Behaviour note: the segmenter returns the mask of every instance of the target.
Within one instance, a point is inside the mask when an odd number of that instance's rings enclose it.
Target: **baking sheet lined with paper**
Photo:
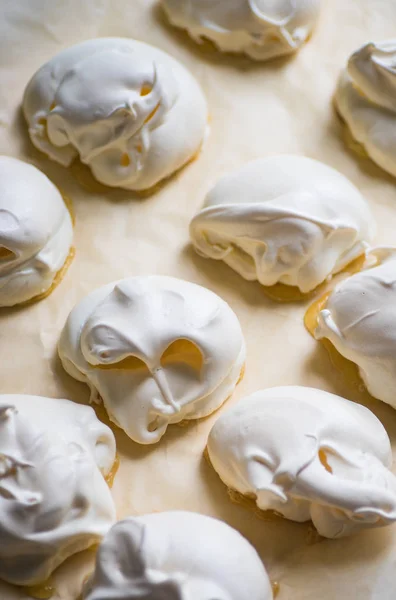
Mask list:
[[[26,307],[0,310],[0,372],[2,393],[36,394],[88,403],[89,388],[73,380],[63,371],[55,349],[69,310],[92,289],[123,277],[147,274],[171,275],[206,286],[225,299],[239,317],[247,344],[246,374],[222,412],[246,395],[261,388],[280,385],[303,385],[317,387],[366,404],[380,419],[396,447],[396,411],[349,385],[347,379],[331,364],[325,349],[310,337],[302,322],[308,303],[279,304],[268,299],[259,284],[245,281],[222,262],[199,258],[190,246],[188,227],[208,191],[220,177],[253,159],[276,154],[297,154],[314,158],[339,170],[356,185],[368,201],[377,224],[376,242],[383,244],[395,244],[396,208],[396,181],[370,161],[349,149],[345,139],[345,128],[335,113],[332,100],[339,74],[351,52],[364,43],[393,37],[396,18],[396,4],[391,0],[333,0],[324,3],[320,20],[307,44],[294,57],[258,64],[246,58],[221,54],[205,44],[201,49],[184,33],[169,26],[155,0],[88,0],[81,2],[2,0],[0,7],[0,152],[35,164],[72,200],[76,217],[75,232],[76,255],[65,278],[47,299]],[[210,133],[198,158],[146,198],[124,190],[112,190],[94,182],[84,169],[60,167],[33,148],[21,110],[24,88],[36,69],[62,49],[89,38],[107,36],[131,37],[159,47],[184,64],[200,82],[210,107]],[[175,509],[191,510],[218,517],[239,530],[256,547],[273,581],[279,582],[279,600],[343,599],[386,600],[393,598],[396,579],[396,527],[366,531],[345,540],[319,540],[309,525],[282,520],[259,520],[254,512],[230,501],[225,487],[203,457],[207,436],[218,414],[207,419],[182,427],[172,426],[158,445],[140,447],[115,427],[120,464],[112,489],[119,517]],[[94,553],[89,551],[68,560],[55,574],[55,600],[78,598],[82,582],[92,569]],[[27,598],[26,592],[1,584],[0,598],[17,599]]]

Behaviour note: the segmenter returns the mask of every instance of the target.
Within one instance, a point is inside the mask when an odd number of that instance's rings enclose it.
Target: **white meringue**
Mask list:
[[[0,579],[19,585],[33,585],[45,582],[56,567],[70,556],[91,546],[102,538],[115,520],[115,507],[107,484],[104,478],[111,470],[115,461],[115,439],[110,429],[98,420],[92,408],[64,400],[22,395],[0,395]]]
[[[306,387],[291,386],[262,390],[242,400],[232,409],[221,416],[210,433],[207,448],[212,465],[226,485],[244,495],[253,496],[259,508],[265,510],[271,509],[293,521],[304,522],[311,518],[320,535],[331,538],[345,536],[364,528],[387,525],[396,520],[396,478],[389,469],[392,463],[392,454],[389,438],[382,424],[367,408],[324,391]]]
[[[0,306],[12,306],[31,299],[46,292],[51,288],[58,273],[64,265],[70,253],[73,239],[73,229],[71,217],[60,193],[53,183],[40,171],[34,166],[11,157],[0,156]]]
[[[370,394],[396,408],[396,332],[395,328],[396,316],[396,248],[377,248],[368,253],[368,258],[373,257],[379,261],[379,265],[362,271],[339,283],[328,298],[326,306],[318,315],[318,325],[315,331],[315,339],[328,338],[340,354],[357,364],[361,376]]]
[[[219,49],[226,52],[244,53],[256,60],[266,60],[295,52],[307,40],[319,16],[321,0],[162,0],[165,11],[171,23],[176,26],[187,30],[193,39],[200,43],[204,37],[214,42]]]
[[[62,51],[37,71],[26,88],[23,105],[31,139],[35,146],[62,165],[69,166],[76,157],[90,167],[96,179],[106,185],[133,190],[146,190],[173,173],[193,158],[202,144],[207,124],[207,106],[202,91],[193,76],[176,60],[161,50],[141,42],[119,38],[101,38],[87,41]]]
[[[272,590],[266,571],[255,549],[241,534],[222,521],[200,514],[176,511],[125,519],[114,526],[103,540],[98,552],[95,572],[86,586],[84,600],[102,600],[106,598],[117,600],[128,598],[158,600],[261,600],[273,600]]]
[[[396,38],[382,42],[366,44],[353,53],[349,59],[347,67],[342,73],[339,79],[335,97],[336,106],[341,116],[345,121],[353,136],[365,149],[370,158],[390,174],[396,176]]]
[[[282,155],[252,161],[237,171],[222,178],[208,194],[203,208],[193,219],[190,226],[190,236],[196,250],[201,256],[222,260],[247,280],[258,280],[263,286],[271,286],[279,282],[291,286],[296,286],[303,292],[310,292],[332,274],[336,273],[364,252],[374,232],[373,220],[366,202],[354,185],[341,174],[327,165],[305,157]]]
[[[65,370],[73,377],[89,384],[94,402],[100,396],[111,420],[124,430],[135,442],[150,444],[160,440],[169,425],[187,419],[197,419],[211,414],[231,395],[240,377],[245,359],[245,348],[243,336],[237,317],[226,303],[214,293],[200,286],[175,278],[160,276],[140,276],[109,284],[91,293],[76,306],[69,316],[59,343],[59,354]]]

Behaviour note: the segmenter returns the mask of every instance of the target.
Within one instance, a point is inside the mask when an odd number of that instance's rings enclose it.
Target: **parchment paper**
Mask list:
[[[227,300],[239,316],[247,341],[248,355],[246,375],[229,404],[262,387],[290,384],[312,385],[356,400],[356,394],[330,364],[326,351],[310,337],[303,327],[304,304],[279,305],[267,299],[259,285],[246,282],[222,263],[198,258],[188,245],[188,225],[211,185],[223,174],[254,158],[279,153],[295,153],[316,158],[340,170],[363,191],[378,222],[378,242],[391,244],[396,242],[396,182],[369,161],[355,156],[344,144],[342,127],[331,105],[337,76],[351,51],[367,41],[384,39],[396,34],[396,1],[390,0],[324,0],[323,14],[311,40],[295,58],[260,64],[199,48],[184,34],[167,26],[154,0],[0,0],[0,152],[31,161],[45,172],[73,201],[77,218],[75,232],[76,257],[63,282],[48,299],[26,308],[0,311],[0,392],[44,395],[88,402],[88,389],[64,374],[56,355],[57,340],[68,313],[77,301],[96,287],[125,276],[156,273],[176,276],[207,286]],[[62,48],[94,36],[129,36],[158,46],[184,63],[198,78],[208,98],[211,116],[211,134],[199,158],[148,199],[140,199],[128,192],[96,188],[96,192],[85,191],[70,171],[56,165],[34,150],[27,137],[20,107],[24,87],[35,70]],[[252,512],[230,502],[224,486],[202,457],[207,435],[218,414],[198,424],[170,428],[160,444],[145,448],[133,443],[121,431],[116,432],[121,464],[113,489],[119,518],[154,511],[186,509],[219,517],[241,531],[256,546],[273,580],[280,582],[279,600],[390,600],[396,597],[396,527],[365,532],[349,540],[310,542],[308,525],[258,520]],[[70,559],[55,575],[57,590],[54,599],[77,599],[83,579],[92,568],[93,552],[87,552]],[[378,401],[369,401],[369,406],[386,426],[394,445],[396,441],[396,412]],[[5,585],[0,588],[1,600],[25,599],[27,594]]]

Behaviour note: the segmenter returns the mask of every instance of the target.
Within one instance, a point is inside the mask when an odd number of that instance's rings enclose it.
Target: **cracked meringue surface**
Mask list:
[[[239,321],[227,303],[211,291],[192,283],[170,277],[152,275],[133,277],[109,284],[90,293],[70,313],[59,342],[59,354],[65,370],[73,377],[88,384],[94,401],[102,400],[111,420],[124,430],[131,439],[142,444],[152,444],[160,440],[169,424],[205,417],[218,409],[232,393],[242,375],[245,361],[245,344]]]
[[[254,497],[258,507],[263,510],[271,509],[293,521],[303,522],[311,520],[319,533],[324,537],[335,538],[349,535],[365,528],[389,525],[396,520],[396,478],[391,471],[392,459],[390,440],[380,421],[365,407],[319,389],[295,386],[285,386],[261,390],[244,399],[218,419],[209,435],[207,448],[211,463],[222,480],[229,488],[247,496]]]
[[[190,226],[190,236],[195,249],[202,256],[223,261],[249,281],[258,280],[264,287],[280,283],[297,287],[304,293],[311,291],[328,277],[340,271],[352,261],[364,253],[374,233],[374,222],[367,203],[356,187],[343,175],[327,165],[306,157],[289,155],[279,155],[250,162],[236,171],[221,178],[207,195],[203,207],[192,220]]]
[[[67,261],[72,250],[73,228],[71,216],[59,191],[46,175],[32,165],[11,157],[0,156],[0,306],[11,306],[25,302],[50,291],[60,271]]]
[[[396,176],[396,38],[376,43],[370,41],[352,54],[345,69],[340,76],[335,96],[336,107],[339,113],[349,128],[354,139],[362,145],[371,159],[391,175]]]
[[[198,152],[202,144],[207,126],[207,105],[200,86],[191,74],[175,59],[159,49],[144,43],[124,38],[98,38],[81,43],[62,51],[39,69],[33,76],[25,90],[23,108],[32,142],[38,149],[63,166],[69,166],[77,157],[90,168],[95,178],[105,185],[138,191],[147,190],[172,174],[192,159]]]
[[[186,29],[192,38],[199,42],[206,38],[214,42],[219,49],[226,52],[243,53],[256,60],[266,60],[296,52],[310,35],[318,19],[321,5],[321,0],[162,0],[165,11],[171,23],[180,28]]]
[[[105,477],[110,473],[116,458],[115,439],[110,429],[98,420],[92,408],[64,400],[34,396],[16,395],[0,395],[0,578],[13,584],[28,586],[45,582],[56,568],[71,555],[86,549],[99,541],[115,521],[115,508]]]
[[[131,598],[157,600],[182,600],[272,600],[273,596],[267,573],[256,551],[241,534],[222,521],[196,513],[177,511],[152,514],[120,521],[113,527],[102,542],[98,552],[95,572],[87,584],[83,596],[85,600],[94,600]],[[199,539],[199,543],[192,542]]]
[[[356,364],[360,374],[370,394],[396,408],[396,334],[394,326],[396,315],[396,248],[379,247],[370,251],[367,259],[374,258],[377,264],[358,273],[339,283],[329,296],[324,309],[320,311],[315,335],[316,339],[328,338],[339,353]]]

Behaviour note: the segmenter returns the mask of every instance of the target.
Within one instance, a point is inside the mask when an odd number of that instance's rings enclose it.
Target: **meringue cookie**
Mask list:
[[[367,408],[324,391],[305,387],[291,386],[262,390],[244,399],[232,409],[221,416],[210,433],[207,448],[212,465],[226,485],[244,495],[253,496],[261,510],[271,509],[291,520],[301,522],[311,520],[321,535],[330,538],[345,536],[364,528],[388,525],[396,520],[396,477],[391,473],[392,455],[389,438],[382,424]]]
[[[110,491],[104,477],[109,474],[115,461],[115,440],[111,430],[97,419],[92,408],[64,400],[22,395],[0,395],[0,578],[8,582],[19,585],[33,585],[43,583],[59,565],[71,555],[86,549],[101,539],[115,521],[115,510]]]
[[[368,258],[375,257],[379,265],[360,272],[341,282],[337,285],[326,302],[326,307],[318,314],[318,325],[315,331],[315,339],[328,338],[340,354],[357,364],[360,375],[371,395],[387,403],[396,409],[396,332],[394,327],[396,316],[396,248],[377,248],[368,253]]]
[[[157,600],[193,600],[273,600],[272,590],[266,571],[256,551],[241,534],[222,521],[200,514],[178,511],[152,514],[135,518],[128,518],[116,524],[105,537],[98,551],[95,573],[85,587],[84,600],[94,600],[130,598]]]
[[[296,52],[310,35],[319,15],[321,0],[179,0],[163,0],[163,6],[170,21],[173,25],[187,30],[193,39],[200,43],[204,37],[210,40],[221,50],[227,52],[244,53],[256,60],[266,60]]]
[[[71,217],[60,193],[53,183],[40,171],[34,166],[11,157],[0,156],[0,306],[12,306],[42,295],[49,291],[54,284],[59,272],[65,264],[72,250],[73,230]]]
[[[352,183],[334,169],[317,161],[300,156],[282,155],[254,161],[247,164],[237,171],[222,178],[207,195],[204,206],[193,219],[190,225],[190,236],[196,251],[202,256],[224,261],[248,281],[258,280],[264,287],[280,283],[297,287],[304,293],[311,291],[331,275],[341,270],[354,259],[363,254],[374,232],[373,220],[366,202]]]
[[[396,39],[376,43],[368,43],[357,50],[349,59],[347,67],[342,73],[339,79],[335,97],[336,107],[349,128],[354,138],[363,146],[370,158],[386,171],[396,177]]]
[[[226,303],[211,291],[186,281],[164,276],[139,276],[109,284],[91,293],[73,309],[63,330],[59,344],[59,354],[65,370],[73,377],[88,384],[91,390],[93,402],[102,399],[111,420],[124,430],[131,439],[142,444],[151,444],[160,440],[169,424],[207,416],[217,409],[232,393],[241,375],[245,359],[245,348],[243,336],[237,317]]]
[[[26,88],[23,103],[24,112],[33,144],[52,159],[65,166],[69,166],[77,156],[90,167],[95,178],[103,184],[133,190],[146,190],[172,174],[193,158],[202,144],[207,124],[207,108],[204,96],[196,80],[179,62],[159,49],[138,41],[119,38],[101,38],[84,42],[62,51],[37,71]]]

